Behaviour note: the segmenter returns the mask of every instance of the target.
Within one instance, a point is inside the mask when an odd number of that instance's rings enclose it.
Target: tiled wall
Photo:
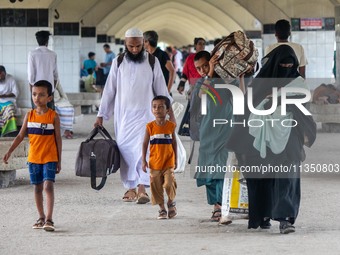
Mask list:
[[[335,40],[335,31],[304,31],[302,32],[292,32],[291,41],[301,44],[304,48],[308,63],[306,67],[306,73],[307,81],[311,89],[314,89],[322,83],[334,83],[334,77],[332,73],[333,63],[333,59]],[[263,42],[264,48],[269,45],[276,42],[276,39],[274,35],[265,34],[263,37]]]
[[[80,58],[81,62],[81,64],[84,60],[88,59],[88,53],[91,52],[95,52],[96,54],[96,60],[98,64],[98,52],[96,52],[96,38],[81,38]],[[101,51],[103,51],[102,48]]]
[[[60,82],[65,92],[79,92],[79,85],[80,63],[80,36],[53,36],[53,48],[57,55],[58,69],[59,74]]]
[[[37,48],[37,43],[35,37],[36,31],[41,30],[50,30],[47,28],[20,28],[4,27],[0,27],[0,64],[5,66],[7,73],[13,75],[17,82],[20,92],[19,98],[17,99],[17,103],[19,107],[30,107],[30,96],[28,84],[27,79],[27,60],[28,52],[33,49]]]
[[[35,37],[35,33],[40,30],[47,30],[51,31],[51,29],[46,27],[42,28],[22,28],[0,27],[0,64],[5,66],[8,73],[13,75],[17,82],[21,94],[17,100],[18,107],[31,107],[29,89],[27,81],[27,62],[28,52],[35,49],[38,46]],[[60,80],[63,87],[66,92],[79,92],[79,81],[80,59],[79,55],[80,47],[80,36],[51,36],[49,42],[49,48],[53,50],[57,53],[58,61],[58,67]]]

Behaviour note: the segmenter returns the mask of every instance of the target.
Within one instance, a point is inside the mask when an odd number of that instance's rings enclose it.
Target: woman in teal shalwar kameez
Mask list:
[[[228,155],[228,151],[226,147],[226,143],[229,135],[230,135],[230,123],[213,126],[214,119],[225,119],[229,121],[232,119],[232,106],[228,98],[229,96],[226,89],[218,89],[217,91],[222,99],[222,105],[219,104],[215,105],[212,99],[208,95],[207,100],[207,115],[204,115],[201,122],[200,131],[200,142],[198,164],[201,170],[205,166],[220,166],[222,170],[227,163]],[[224,179],[224,172],[215,171],[211,173],[207,172],[198,173],[196,177],[197,187],[206,185],[207,201],[209,205],[214,205],[214,209],[212,219],[214,221],[219,221],[221,213],[222,195]]]
[[[219,166],[221,170],[226,165],[228,157],[228,151],[226,147],[226,143],[230,133],[230,121],[232,118],[232,114],[231,93],[226,89],[216,89],[217,92],[220,97],[221,101],[215,99],[215,102],[207,93],[207,114],[202,116],[199,132],[200,143],[197,170],[195,176],[198,187],[206,185],[207,201],[209,205],[214,205],[213,214],[211,218],[212,221],[219,221],[221,214],[222,195],[224,178],[224,171],[219,171],[209,172],[208,167],[214,167]],[[213,67],[216,60],[212,58],[209,65],[210,56],[209,52],[203,51],[195,55],[195,65],[199,72],[203,78],[199,80],[195,86],[192,96],[193,100],[195,100],[193,97],[197,98],[208,91],[214,94],[210,88],[216,86],[213,84],[221,83],[225,83],[220,79],[215,78],[211,79],[206,79],[213,76]],[[221,124],[213,126],[214,119],[220,119],[227,120],[228,124]],[[214,96],[217,97],[216,93]]]

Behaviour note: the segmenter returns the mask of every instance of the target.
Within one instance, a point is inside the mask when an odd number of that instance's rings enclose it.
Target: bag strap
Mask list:
[[[107,130],[102,126],[103,127],[99,127],[98,130],[101,135],[105,138],[107,138],[111,140],[113,140],[113,139]]]
[[[98,133],[101,134],[105,139],[109,138],[107,139],[113,140],[111,136],[107,130],[103,127],[95,127],[90,133],[86,141],[87,142],[93,139]]]
[[[125,55],[125,52],[123,53],[118,56],[117,63],[117,68],[119,68],[119,67],[122,62]]]
[[[96,157],[93,153],[91,156],[90,154],[90,161],[91,179],[91,187],[96,190],[99,190],[103,188],[106,182],[107,176],[103,177],[99,185],[97,187],[96,184]]]

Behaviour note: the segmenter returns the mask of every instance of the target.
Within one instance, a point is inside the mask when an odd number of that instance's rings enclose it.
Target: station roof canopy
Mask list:
[[[90,27],[96,27],[97,34],[105,34],[123,39],[125,31],[131,27],[139,27],[142,31],[153,30],[158,32],[160,41],[173,45],[184,45],[193,44],[193,37],[201,37],[211,40],[225,36],[236,30],[255,31],[262,31],[262,24],[274,23],[279,19],[334,17],[334,7],[340,4],[340,0],[1,0],[1,8],[48,8],[50,12],[50,22],[80,22],[81,26]]]

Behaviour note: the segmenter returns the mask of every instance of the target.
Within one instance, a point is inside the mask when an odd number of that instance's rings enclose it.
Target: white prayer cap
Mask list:
[[[127,30],[125,34],[125,38],[130,37],[139,37],[137,38],[141,37],[141,38],[143,37],[143,33],[140,29],[136,28],[131,28]]]

